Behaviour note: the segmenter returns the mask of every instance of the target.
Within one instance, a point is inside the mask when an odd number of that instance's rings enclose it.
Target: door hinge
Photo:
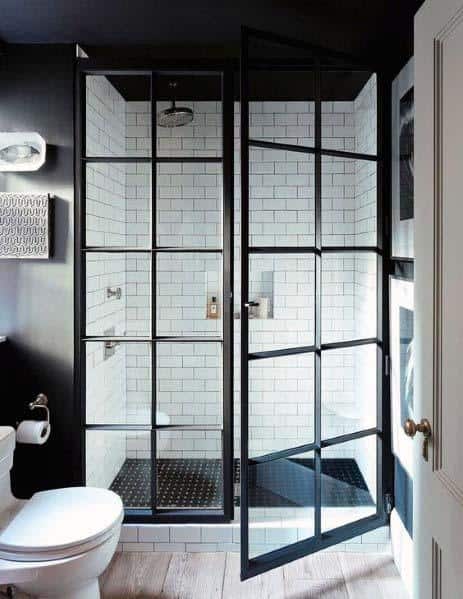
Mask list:
[[[385,358],[385,376],[388,377],[389,377],[390,373],[390,359],[389,355],[386,355]]]
[[[387,515],[390,515],[393,509],[394,505],[394,499],[392,493],[386,493],[384,496],[384,508]]]

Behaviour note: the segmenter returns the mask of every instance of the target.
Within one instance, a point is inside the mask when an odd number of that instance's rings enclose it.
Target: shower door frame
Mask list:
[[[390,196],[390,81],[377,66],[365,63],[347,55],[274,33],[243,27],[241,33],[240,91],[241,139],[241,313],[246,314],[252,300],[249,294],[249,259],[251,255],[272,254],[313,255],[315,260],[314,320],[314,342],[312,346],[256,352],[249,352],[249,319],[243,316],[241,324],[241,547],[241,580],[247,579],[365,533],[388,523],[393,500],[394,477],[391,445],[389,376],[389,303],[388,280],[390,269],[390,202],[383,201]],[[314,157],[314,182],[315,226],[314,245],[310,247],[253,247],[250,242],[249,229],[249,151],[251,147],[301,152]],[[252,458],[249,451],[249,361],[296,354],[310,354],[314,356],[314,441]],[[314,452],[314,533],[312,537],[292,543],[251,558],[249,548],[250,505],[248,488],[250,479],[249,465],[295,456],[306,452]],[[321,339],[321,261],[323,253],[366,252],[376,254],[376,311],[377,333],[374,338],[325,343]],[[376,164],[377,197],[376,202],[377,238],[375,246],[322,246],[322,179],[321,156],[331,156],[349,159],[373,160]],[[253,69],[314,72],[315,133],[313,147],[252,139],[249,134],[249,71]],[[321,393],[321,359],[323,351],[376,344],[376,427],[325,439],[321,435],[322,398]],[[321,518],[321,449],[370,436],[376,436],[376,513],[323,533]],[[322,144],[322,100],[321,77],[325,71],[352,71],[375,72],[377,79],[377,128],[376,151],[374,155],[324,148]],[[258,40],[313,53],[311,60],[296,62],[276,62],[249,58],[249,39]]]
[[[86,431],[142,431],[151,435],[151,508],[125,508],[125,523],[217,523],[230,522],[234,515],[233,457],[233,300],[234,148],[234,103],[233,82],[234,70],[232,61],[165,61],[143,67],[118,60],[114,62],[79,58],[76,64],[75,94],[75,187],[74,228],[75,232],[74,255],[75,317],[75,375],[74,379],[75,417],[79,425],[75,440],[74,477],[79,484],[86,485]],[[156,224],[156,184],[157,164],[168,163],[216,163],[222,165],[222,248],[163,248],[157,245]],[[196,252],[213,253],[222,256],[222,337],[157,336],[156,331],[156,273],[157,255],[168,250],[174,253]],[[220,343],[222,350],[222,389],[223,419],[222,426],[190,425],[156,425],[156,347],[159,342],[181,342]],[[86,247],[86,164],[91,163],[149,163],[151,168],[151,248],[105,247]],[[151,257],[151,333],[149,337],[122,337],[88,336],[86,332],[86,254],[91,252],[108,253],[145,253]],[[156,77],[175,75],[209,75],[221,77],[222,131],[222,157],[157,157]],[[88,341],[150,344],[151,350],[151,423],[146,425],[101,423],[86,424],[86,345]],[[223,509],[156,508],[156,432],[160,430],[213,430],[221,430],[222,443]],[[151,156],[85,156],[86,130],[86,77],[91,75],[108,76],[137,76],[150,78],[151,128]]]

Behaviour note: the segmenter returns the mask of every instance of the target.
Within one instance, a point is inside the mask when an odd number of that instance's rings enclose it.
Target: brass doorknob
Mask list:
[[[417,432],[423,433],[424,437],[431,437],[431,425],[427,419],[423,418],[417,425],[413,419],[407,419],[404,423],[403,427],[406,435],[412,438],[416,435]]]
[[[417,425],[413,419],[407,419],[404,423],[403,427],[406,435],[413,439],[418,431],[424,435],[423,442],[422,455],[426,462],[428,459],[428,447],[432,432],[430,423],[427,419],[423,418]]]

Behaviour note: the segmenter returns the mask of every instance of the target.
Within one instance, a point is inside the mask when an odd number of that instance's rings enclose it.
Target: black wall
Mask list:
[[[73,423],[75,419],[73,411],[73,342],[73,209],[74,159],[73,138],[74,116],[74,45],[9,45],[0,59],[0,131],[38,131],[48,143],[46,164],[39,171],[28,173],[0,173],[0,191],[47,192],[54,195],[54,255],[49,261],[29,260],[0,260],[0,333],[8,336],[8,342],[0,345],[0,365],[2,394],[0,424],[12,424],[25,417],[32,417],[25,406],[40,392],[47,394],[50,402],[52,434],[46,446],[18,446],[15,455],[13,482],[15,492],[24,498],[39,489],[73,484]]]

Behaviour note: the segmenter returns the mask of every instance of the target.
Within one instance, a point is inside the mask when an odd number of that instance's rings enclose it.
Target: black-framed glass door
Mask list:
[[[383,313],[383,175],[380,95],[381,83],[376,72],[350,58],[276,35],[243,28],[241,44],[241,510],[241,575],[244,579],[384,525],[387,519],[383,498],[386,478],[383,463],[388,451],[384,430]]]

